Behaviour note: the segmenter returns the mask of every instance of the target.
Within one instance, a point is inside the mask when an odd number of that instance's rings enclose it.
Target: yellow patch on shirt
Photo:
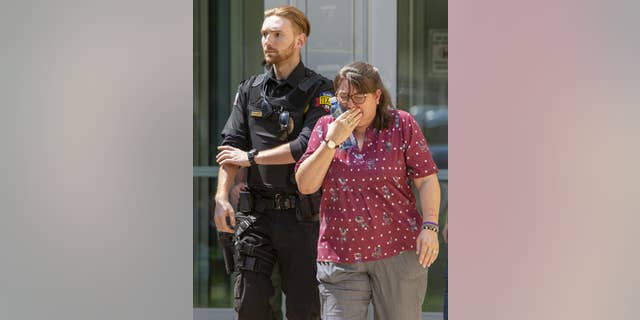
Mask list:
[[[331,105],[330,100],[330,96],[326,96],[322,95],[324,96],[320,96],[318,100],[317,106],[324,105]]]

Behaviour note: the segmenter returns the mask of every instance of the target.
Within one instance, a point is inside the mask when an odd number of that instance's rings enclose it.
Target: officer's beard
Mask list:
[[[268,64],[272,65],[276,65],[291,58],[295,53],[295,38],[291,43],[291,45],[282,51],[282,53],[278,52],[277,54],[269,56],[265,55],[264,56],[264,61]]]

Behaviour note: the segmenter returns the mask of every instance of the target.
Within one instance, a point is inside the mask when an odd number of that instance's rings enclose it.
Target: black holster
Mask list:
[[[218,238],[222,252],[224,260],[225,267],[227,274],[231,274],[235,269],[234,260],[234,234],[232,233],[218,232]]]
[[[245,213],[249,213],[253,211],[254,207],[253,198],[250,192],[245,190],[241,191],[240,190],[238,201],[238,206],[237,204],[238,211]]]
[[[319,213],[320,203],[322,195],[322,191],[318,191],[315,193],[306,195],[298,192],[298,203],[296,206],[296,215],[299,221],[306,222],[314,222],[319,220]]]

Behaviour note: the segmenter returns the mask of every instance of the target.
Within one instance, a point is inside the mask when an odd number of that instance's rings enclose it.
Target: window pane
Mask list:
[[[220,142],[220,133],[230,113],[234,96],[239,82],[250,75],[261,71],[262,54],[260,46],[260,30],[264,8],[263,1],[247,0],[194,0],[194,122],[193,159],[194,171],[193,184],[194,258],[193,262],[194,274],[194,307],[201,308],[222,307],[227,308],[232,307],[232,300],[230,280],[224,268],[223,259],[219,248],[215,227],[210,224],[209,218],[212,208],[209,200],[217,185],[215,156],[217,147]]]
[[[448,53],[447,49],[448,25],[448,0],[398,0],[397,87],[397,105],[399,109],[407,110],[416,118],[429,144],[430,150],[439,168],[447,170],[448,146]],[[423,307],[423,311],[442,311],[445,284],[444,273],[447,263],[447,245],[441,245],[440,255],[429,271],[429,281],[427,293]],[[441,227],[446,220],[448,180],[441,179],[442,196],[440,217]],[[444,243],[441,237],[440,244]]]

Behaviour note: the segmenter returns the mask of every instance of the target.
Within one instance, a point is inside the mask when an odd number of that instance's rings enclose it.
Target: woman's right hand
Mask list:
[[[352,108],[343,113],[330,124],[329,124],[326,136],[326,139],[334,142],[339,145],[343,143],[349,136],[353,131],[359,122],[362,117],[362,112],[356,108]]]

